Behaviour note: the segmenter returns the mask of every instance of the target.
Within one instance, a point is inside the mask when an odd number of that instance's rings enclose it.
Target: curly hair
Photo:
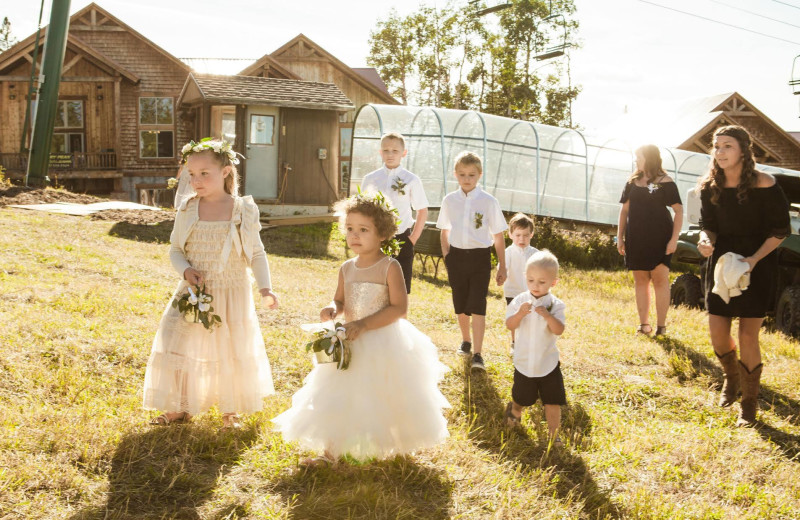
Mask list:
[[[746,201],[749,191],[756,187],[758,178],[754,154],[752,148],[752,138],[746,129],[737,125],[729,125],[718,128],[713,135],[713,142],[720,136],[727,136],[736,139],[742,153],[742,171],[740,181],[737,187],[737,199],[740,205]],[[725,182],[725,175],[724,171],[717,162],[712,148],[710,152],[712,157],[708,172],[698,181],[698,191],[709,190],[711,194],[711,200],[712,204],[718,204]]]
[[[662,160],[659,149],[656,145],[651,144],[647,144],[636,149],[636,152],[642,154],[645,160],[645,165],[643,171],[637,168],[629,178],[627,182],[632,183],[644,176],[650,184],[658,178],[666,174],[662,165]]]
[[[359,194],[337,201],[334,205],[335,214],[340,217],[339,224],[342,229],[344,228],[347,215],[351,213],[358,213],[369,218],[374,222],[378,236],[383,239],[384,244],[393,238],[397,231],[398,226],[397,215],[396,211],[389,201],[379,192],[376,194]]]

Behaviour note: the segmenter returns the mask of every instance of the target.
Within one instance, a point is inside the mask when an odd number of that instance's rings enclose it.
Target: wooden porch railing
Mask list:
[[[75,152],[67,154],[51,154],[50,159],[49,171],[82,170],[99,170],[116,169],[116,153],[112,152],[93,153],[81,152]],[[10,153],[0,153],[0,165],[9,172],[23,172],[27,170],[28,154]]]

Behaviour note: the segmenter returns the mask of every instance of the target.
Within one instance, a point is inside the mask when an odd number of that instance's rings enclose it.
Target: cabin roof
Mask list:
[[[268,78],[245,76],[232,76],[191,73],[187,79],[178,101],[178,105],[191,105],[203,102],[222,104],[266,105],[297,108],[344,111],[355,109],[353,104],[335,84],[286,79]]]
[[[311,50],[315,57],[324,59],[328,61],[336,68],[360,85],[373,93],[386,104],[400,104],[388,91],[384,84],[383,88],[354,69],[348,66],[302,33],[291,40],[287,42],[269,55],[279,62],[283,59],[289,60],[308,57],[293,56],[293,52],[299,47],[304,47],[308,50]]]

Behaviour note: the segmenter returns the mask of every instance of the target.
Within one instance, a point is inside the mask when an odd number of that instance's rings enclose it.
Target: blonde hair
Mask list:
[[[523,213],[516,213],[510,220],[508,224],[509,228],[509,236],[516,228],[525,229],[529,229],[532,233],[535,228],[533,219],[527,215]]]
[[[477,167],[479,173],[483,173],[482,165],[482,161],[480,157],[473,152],[469,151],[463,151],[456,156],[454,163],[454,170],[460,165],[466,166],[473,165]]]
[[[557,258],[553,253],[546,249],[535,252],[526,263],[526,272],[533,267],[550,270],[557,277],[559,270],[559,263]]]
[[[182,152],[182,164],[186,164],[191,156],[206,153],[212,154],[217,163],[223,170],[226,166],[231,168],[230,174],[224,178],[224,188],[225,192],[236,197],[239,191],[239,175],[238,170],[231,156],[238,162],[237,154],[234,152],[227,152],[231,144],[218,140],[213,141],[200,141],[205,146],[199,151],[190,150],[186,151],[185,148]],[[210,146],[218,141],[227,148],[218,152]],[[192,141],[190,144],[197,144]]]
[[[381,138],[380,142],[382,146],[384,141],[390,139],[394,139],[400,141],[404,150],[405,148],[405,137],[401,133],[397,132],[389,132],[384,134]]]

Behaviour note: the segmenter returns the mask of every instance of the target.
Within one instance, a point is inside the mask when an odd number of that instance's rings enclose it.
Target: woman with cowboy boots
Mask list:
[[[750,135],[744,128],[732,125],[719,128],[714,132],[712,158],[709,171],[698,183],[701,201],[701,229],[698,251],[708,258],[706,266],[706,308],[709,314],[709,327],[711,342],[726,374],[719,406],[729,406],[736,400],[741,386],[742,400],[737,426],[752,426],[756,423],[757,400],[762,369],[759,332],[767,310],[775,295],[773,279],[777,269],[777,257],[774,250],[790,232],[787,198],[772,176],[756,170]],[[745,277],[749,274],[749,285],[740,295],[731,297],[727,301],[711,290],[718,262],[725,253],[735,253],[737,257],[725,261],[747,262]],[[739,317],[738,335],[740,359],[737,363],[736,343],[731,334],[731,324],[734,317]]]

